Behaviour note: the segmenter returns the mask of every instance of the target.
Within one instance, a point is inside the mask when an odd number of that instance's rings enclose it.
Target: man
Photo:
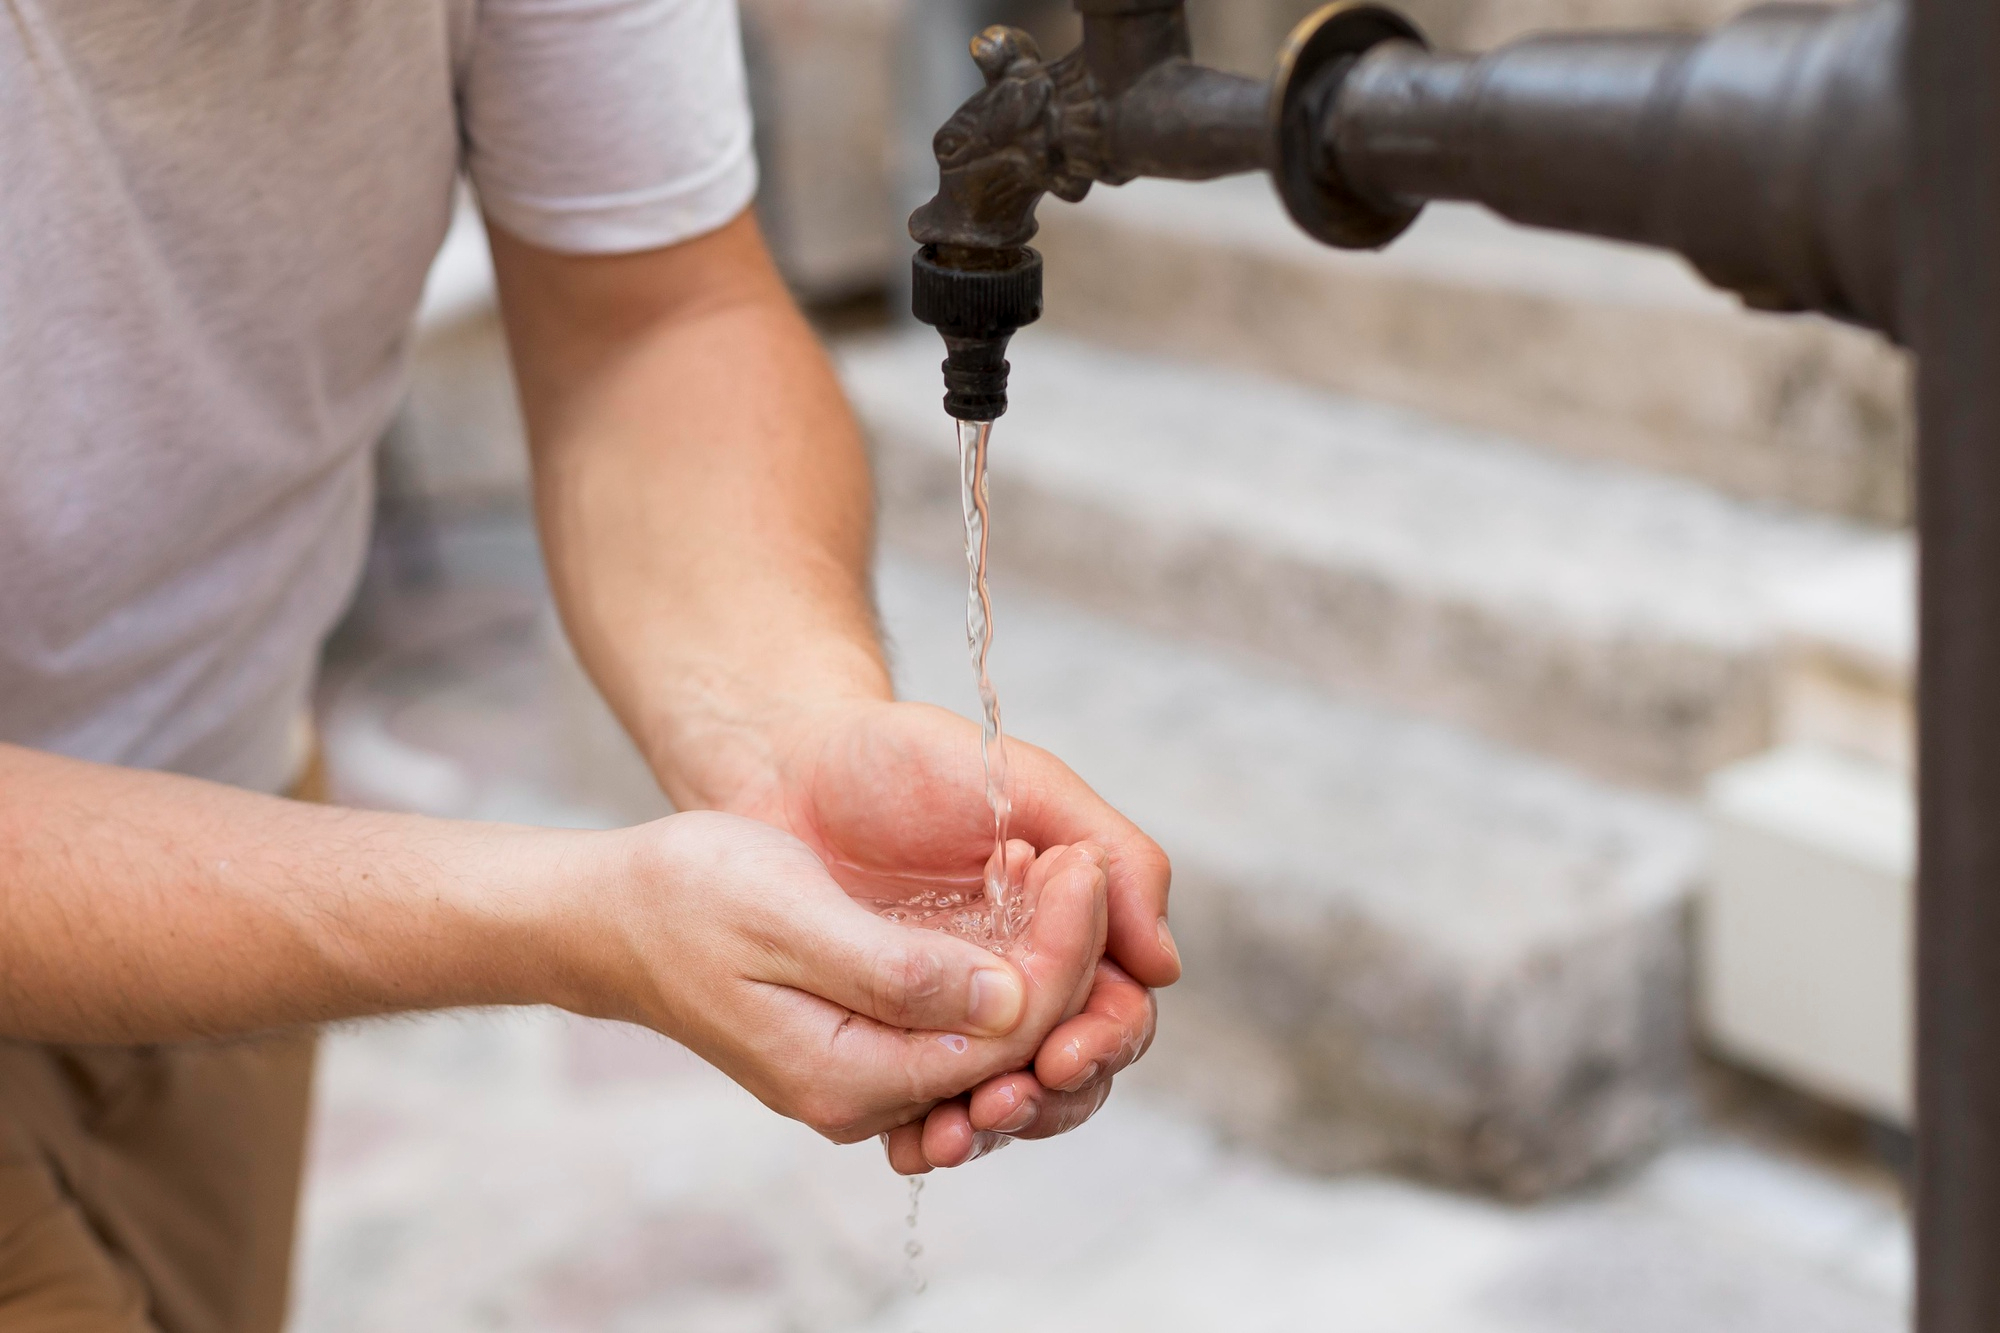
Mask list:
[[[972,727],[937,710],[892,702],[867,593],[870,497],[862,448],[826,362],[776,279],[747,208],[754,183],[734,14],[727,0],[12,0],[0,13],[0,1100],[0,1329],[266,1331],[280,1325],[314,1023],[357,1015],[471,1004],[545,1003],[646,1024],[689,1044],[776,1108],[843,1142],[882,1132],[900,1172],[963,1163],[992,1135],[1043,1136],[1080,1123],[1151,1037],[1153,987],[1177,977],[1161,852],[1050,756],[1014,743],[1015,868],[1041,900],[1031,958],[1017,966],[955,939],[887,924],[842,891],[974,877],[990,836]],[[366,536],[370,448],[395,409],[410,321],[462,167],[485,209],[532,447],[537,504],[554,587],[573,642],[683,815],[623,833],[553,832],[335,810],[280,798],[302,775],[297,733],[321,639],[350,593]]]

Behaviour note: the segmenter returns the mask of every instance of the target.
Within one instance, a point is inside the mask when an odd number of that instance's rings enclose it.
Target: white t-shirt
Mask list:
[[[371,513],[371,453],[402,395],[410,325],[463,168],[491,220],[531,242],[566,252],[627,252],[666,245],[716,228],[746,207],[756,187],[737,23],[732,0],[11,0],[0,7],[0,740],[92,759],[180,771],[271,790],[289,780],[288,731],[304,706],[321,641],[352,594]]]

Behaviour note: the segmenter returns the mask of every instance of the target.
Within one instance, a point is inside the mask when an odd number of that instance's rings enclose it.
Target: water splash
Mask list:
[[[988,803],[994,826],[994,847],[984,870],[984,884],[994,941],[1003,949],[1026,924],[1008,875],[1006,850],[1011,813],[1007,761],[998,697],[989,675],[988,660],[993,638],[991,598],[987,578],[990,519],[988,484],[988,452],[993,422],[959,421],[959,452],[965,549],[968,569],[967,639],[983,715],[981,754]]]
[[[922,1295],[927,1289],[927,1282],[918,1264],[924,1252],[918,1234],[920,1204],[925,1182],[923,1176],[914,1176],[909,1178],[909,1208],[905,1221],[909,1236],[904,1246],[906,1282],[913,1295]]]

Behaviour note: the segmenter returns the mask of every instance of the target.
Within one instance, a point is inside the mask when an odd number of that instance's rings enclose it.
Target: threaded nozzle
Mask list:
[[[921,321],[939,330],[948,353],[943,368],[946,390],[944,402],[946,413],[961,421],[993,421],[1006,412],[1009,366],[1004,353],[1013,333],[1040,317],[1042,306],[1042,265],[1040,255],[1030,248],[977,254],[977,264],[944,263],[935,247],[926,247],[914,258],[913,313]]]

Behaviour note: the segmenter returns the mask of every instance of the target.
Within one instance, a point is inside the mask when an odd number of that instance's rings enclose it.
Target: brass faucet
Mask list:
[[[1378,249],[1402,233],[1430,200],[1477,201],[1518,222],[1671,248],[1755,308],[1821,312],[1892,334],[1900,329],[1904,11],[1901,0],[1864,0],[1856,5],[1770,4],[1706,33],[1537,34],[1478,57],[1431,52],[1417,26],[1389,7],[1343,0],[1309,17],[1289,38],[1267,83],[1195,64],[1182,0],[1075,0],[1085,34],[1078,50],[1047,63],[1025,31],[989,27],[971,45],[987,84],[938,131],[939,193],[913,215],[915,314],[946,337],[946,411],[962,420],[992,420],[1006,410],[1007,340],[1042,313],[1042,265],[1030,242],[1043,195],[1076,203],[1097,183],[1118,185],[1140,176],[1200,180],[1265,169],[1294,220],[1314,238],[1341,248]]]

